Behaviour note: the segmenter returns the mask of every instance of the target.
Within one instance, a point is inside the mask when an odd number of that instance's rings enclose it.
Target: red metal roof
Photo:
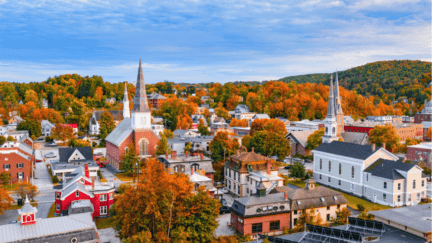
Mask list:
[[[76,124],[62,124],[62,126],[67,126],[73,128],[78,128],[78,125]]]

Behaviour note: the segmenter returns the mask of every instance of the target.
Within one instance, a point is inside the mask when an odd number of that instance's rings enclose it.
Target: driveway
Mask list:
[[[235,230],[231,227],[226,224],[230,221],[230,214],[222,214],[224,215],[220,215],[217,219],[219,225],[215,232],[216,236],[226,236],[233,235],[235,234]]]
[[[103,177],[107,180],[108,183],[114,183],[115,187],[118,187],[119,185],[124,183],[115,176],[109,169],[105,168],[100,168],[101,173]]]
[[[36,165],[35,175],[33,180],[33,184],[37,186],[39,190],[46,189],[51,189],[53,188],[53,184],[51,180],[51,178],[48,171],[46,167],[46,163],[44,162],[37,162]]]
[[[119,238],[116,237],[116,234],[114,229],[112,228],[105,228],[107,229],[102,229],[98,230],[99,235],[102,243],[119,243],[121,242]]]

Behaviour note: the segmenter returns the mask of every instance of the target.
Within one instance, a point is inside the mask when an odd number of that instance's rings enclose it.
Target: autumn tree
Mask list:
[[[384,142],[387,149],[392,150],[398,146],[399,145],[400,137],[397,135],[396,130],[394,126],[390,124],[386,124],[382,126],[378,125],[371,129],[369,133],[369,141],[371,144],[375,144],[378,146],[383,146]]]
[[[316,148],[320,145],[322,144],[322,136],[324,136],[325,130],[324,132],[324,128],[320,128],[320,129],[315,131],[311,134],[308,136],[307,141],[306,149],[312,150]]]
[[[15,192],[16,195],[21,198],[26,198],[24,197],[28,196],[30,200],[33,200],[35,196],[37,196],[39,193],[36,186],[30,183],[24,182],[19,182],[14,192]]]
[[[10,172],[4,171],[1,173],[0,174],[0,180],[3,185],[7,185],[9,182],[11,178],[11,176]]]
[[[345,207],[336,211],[337,218],[331,218],[331,220],[332,226],[345,225],[347,222],[347,218],[351,215],[351,211],[346,207]]]
[[[223,107],[222,103],[220,103],[219,102],[218,107],[215,108],[215,112],[217,116],[222,117],[225,119],[227,119],[229,115],[227,110]]]
[[[218,162],[223,160],[231,155],[232,155],[238,150],[239,146],[237,139],[232,139],[227,132],[220,132],[216,134],[216,135],[210,143],[209,146],[211,153],[211,158],[216,162]]]
[[[101,114],[100,126],[99,131],[99,137],[104,141],[107,136],[114,130],[116,126],[112,114],[107,111],[105,111],[105,112]]]
[[[40,137],[42,135],[41,124],[41,123],[35,120],[28,119],[19,123],[16,130],[21,131],[29,131],[29,135],[32,136]]]
[[[120,165],[121,169],[122,170],[130,173],[132,172],[136,162],[137,162],[138,158],[136,153],[135,146],[133,142],[131,142],[127,145],[127,149],[125,153],[122,157],[122,161]]]
[[[432,126],[430,127],[429,127],[426,133],[426,135],[428,138],[432,138]]]
[[[2,215],[5,211],[6,210],[11,207],[13,202],[14,202],[13,198],[11,197],[8,190],[4,187],[0,187],[0,215]]]
[[[289,176],[293,178],[298,178],[303,179],[305,177],[306,173],[305,167],[304,164],[299,161],[295,161],[293,165],[290,167],[289,172],[290,173]]]
[[[201,135],[202,136],[206,136],[210,135],[210,132],[208,126],[206,126],[203,120],[204,119],[200,119],[198,127],[198,130]]]
[[[37,93],[33,90],[27,90],[25,93],[25,102],[27,102],[31,101],[35,103],[36,105],[38,102],[38,98]]]
[[[156,155],[162,155],[166,153],[166,151],[168,151],[169,150],[168,141],[166,137],[162,135],[160,140],[158,141],[156,151]]]
[[[71,139],[74,138],[73,131],[73,130],[71,127],[60,124],[57,124],[52,130],[52,134],[51,136],[55,139],[57,139],[63,141],[63,142],[67,140],[67,139]]]
[[[187,175],[180,173],[171,174],[167,173],[162,163],[153,159],[147,159],[141,168],[142,176],[136,187],[128,187],[116,200],[115,213],[113,217],[114,223],[114,227],[121,240],[127,240],[136,235],[140,235],[140,240],[155,242],[210,242],[214,236],[214,232],[218,225],[217,221],[219,204],[217,200],[210,197],[208,193],[200,189],[196,193],[192,193],[193,187]]]
[[[265,156],[277,156],[278,160],[282,161],[290,154],[291,148],[287,139],[283,135],[265,130],[259,131],[254,133],[250,140],[250,141],[247,145],[248,150],[254,148],[255,152],[256,152]]]
[[[318,225],[319,227],[322,223],[322,219],[319,213],[318,212],[318,216],[316,212],[315,213],[315,209],[313,206],[309,209],[303,209],[301,215],[298,219],[296,224],[294,228],[296,232],[303,231],[304,229],[305,224]]]
[[[251,127],[251,133],[250,131],[251,136],[256,132],[265,130],[267,131],[276,133],[280,135],[284,136],[288,133],[287,132],[285,124],[281,121],[277,119],[256,119],[252,122]]]
[[[103,94],[103,89],[102,87],[98,87],[97,89],[96,87],[95,96],[96,100],[100,102],[102,98]]]
[[[230,126],[233,127],[247,127],[248,123],[246,119],[241,119],[239,120],[235,118],[233,118],[230,123]]]
[[[82,139],[73,139],[69,140],[68,146],[75,147],[89,147],[91,146],[90,142]]]
[[[0,145],[4,144],[6,142],[6,138],[5,137],[0,135]]]

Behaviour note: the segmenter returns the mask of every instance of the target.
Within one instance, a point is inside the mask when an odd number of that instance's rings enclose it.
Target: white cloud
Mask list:
[[[414,4],[425,0],[357,0],[353,5],[349,6],[352,9],[358,10],[367,9],[371,9],[376,10],[376,8],[389,8],[389,9],[405,4]]]

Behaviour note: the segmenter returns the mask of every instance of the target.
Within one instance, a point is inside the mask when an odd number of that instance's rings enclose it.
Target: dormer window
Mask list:
[[[334,200],[337,200],[337,197],[335,196],[333,196]]]
[[[79,197],[79,191],[76,191],[76,197]]]
[[[325,199],[322,197],[320,198],[321,202],[325,202]]]
[[[299,201],[297,201],[297,205],[301,205],[301,202]]]

